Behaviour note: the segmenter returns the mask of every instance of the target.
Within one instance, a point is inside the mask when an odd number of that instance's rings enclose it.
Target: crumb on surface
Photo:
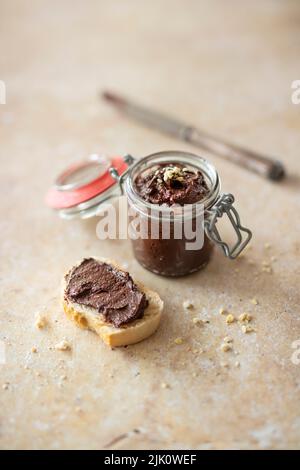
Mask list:
[[[219,309],[219,314],[223,315],[227,314],[227,310],[226,309],[222,307],[222,308]]]
[[[232,338],[228,336],[226,336],[223,340],[224,343],[232,343],[233,342],[233,338]]]
[[[255,330],[252,326],[248,325],[242,325],[242,332],[245,334],[250,333],[255,331]]]
[[[201,318],[196,317],[195,316],[192,320],[195,325],[199,325],[199,326],[204,324],[203,320],[199,319]]]
[[[226,323],[229,324],[233,323],[235,321],[235,317],[231,314],[228,314],[226,317]]]
[[[221,361],[220,364],[221,367],[225,368],[229,368],[229,363],[224,361]]]
[[[170,388],[168,384],[164,382],[161,383],[161,388],[165,389]]]
[[[259,302],[258,301],[256,298],[252,298],[251,301],[252,304],[254,305],[258,305]]]
[[[4,383],[2,387],[4,391],[5,390],[8,390],[10,384],[7,382],[5,383]]]
[[[238,368],[240,367],[240,362],[238,361],[235,362],[235,367]]]
[[[55,345],[55,349],[59,351],[69,351],[71,350],[71,346],[69,342],[66,340],[62,340],[62,341],[58,343]]]
[[[239,322],[243,323],[247,323],[251,321],[252,320],[252,316],[249,314],[245,312],[243,313],[239,316]]]
[[[179,337],[177,337],[174,341],[175,344],[179,345],[183,343],[183,338]]]
[[[221,350],[224,352],[228,352],[232,350],[232,348],[231,344],[227,343],[223,343],[221,346]]]
[[[186,309],[193,309],[194,305],[193,304],[190,300],[185,300],[182,305],[183,305],[183,308]]]
[[[40,329],[44,329],[46,327],[47,323],[47,320],[44,315],[43,317],[41,314],[38,314],[36,318],[35,324],[36,328]]]
[[[33,353],[37,353],[38,351],[36,347],[32,347],[31,352]]]

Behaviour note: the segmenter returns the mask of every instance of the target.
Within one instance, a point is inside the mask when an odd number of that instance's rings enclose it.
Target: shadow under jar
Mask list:
[[[136,162],[130,167],[124,183],[124,191],[127,197],[132,217],[131,224],[131,237],[134,254],[138,262],[147,269],[157,274],[165,276],[183,276],[199,270],[206,266],[210,259],[215,244],[220,245],[226,256],[233,259],[241,252],[251,238],[251,231],[241,226],[238,214],[232,205],[235,200],[231,194],[220,195],[220,180],[215,168],[208,162],[199,156],[185,152],[169,151],[150,155]],[[237,235],[237,241],[231,249],[221,238],[216,226],[217,220],[226,212]],[[201,180],[198,187],[187,196],[183,191],[180,195],[180,188],[189,187],[181,182],[186,175],[194,175],[192,184],[195,184],[196,175]],[[161,199],[158,186],[151,188],[151,177],[158,179],[164,193]],[[174,186],[165,187],[172,182],[172,178],[168,179],[168,175],[173,175]],[[177,175],[172,173],[172,169],[180,169]],[[242,232],[247,233],[244,240]]]

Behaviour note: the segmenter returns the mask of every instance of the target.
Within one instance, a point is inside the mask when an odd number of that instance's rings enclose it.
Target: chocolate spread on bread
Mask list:
[[[107,322],[111,323],[116,327],[122,326],[142,317],[146,308],[148,303],[145,294],[140,291],[129,274],[118,269],[106,263],[90,258],[82,261],[80,265],[73,268],[66,276],[67,286],[65,292],[65,299],[89,307],[97,309]]]
[[[153,165],[153,166],[138,175],[135,181],[135,186],[138,193],[144,200],[151,203],[160,205],[165,204],[169,206],[176,204],[182,205],[187,204],[192,204],[200,201],[208,194],[209,190],[203,174],[198,170],[191,170],[185,167],[181,164],[166,164]]]

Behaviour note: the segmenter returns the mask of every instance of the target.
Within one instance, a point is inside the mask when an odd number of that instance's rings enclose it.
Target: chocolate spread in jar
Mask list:
[[[199,170],[195,171],[189,169],[180,164],[173,165],[171,164],[161,164],[151,167],[136,177],[135,186],[138,193],[144,200],[151,203],[160,205],[165,204],[169,206],[176,204],[182,205],[187,204],[192,204],[201,201],[209,192],[208,187],[203,175]]]
[[[144,311],[148,304],[145,294],[140,291],[129,274],[118,269],[106,263],[90,258],[82,261],[78,266],[74,267],[66,277],[67,286],[65,292],[65,299],[89,307],[95,308],[103,316],[104,320],[118,327],[125,325],[143,316]]]
[[[141,232],[147,233],[147,237],[142,237],[132,241],[135,257],[144,267],[155,273],[167,276],[182,276],[196,271],[202,268],[208,263],[213,249],[213,245],[204,232],[204,242],[201,249],[187,250],[186,243],[195,241],[186,239],[183,232],[183,237],[179,239],[174,237],[174,224],[170,223],[170,238],[166,239],[162,237],[161,226],[159,224],[159,238],[151,238],[149,222],[160,224],[160,222],[153,222],[150,217],[141,221]],[[175,204],[180,205],[199,203],[209,194],[209,188],[201,171],[188,169],[184,165],[176,163],[165,163],[154,165],[139,174],[134,181],[135,188],[140,197],[147,202],[161,206],[165,204],[170,207]],[[196,227],[195,217],[192,222],[194,231]]]

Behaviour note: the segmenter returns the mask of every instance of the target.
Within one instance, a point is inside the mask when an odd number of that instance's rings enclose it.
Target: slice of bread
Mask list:
[[[139,342],[147,338],[155,332],[159,325],[163,308],[163,302],[157,293],[147,288],[141,283],[134,280],[135,283],[142,292],[144,292],[148,301],[148,305],[142,318],[135,320],[121,327],[116,327],[110,323],[106,322],[96,309],[66,300],[63,295],[63,307],[67,316],[81,328],[85,329],[89,329],[97,333],[105,343],[111,347],[125,346]],[[126,272],[115,262],[108,259],[93,257],[95,260],[109,264],[119,270]],[[63,281],[63,291],[65,291],[67,284],[67,273]]]

